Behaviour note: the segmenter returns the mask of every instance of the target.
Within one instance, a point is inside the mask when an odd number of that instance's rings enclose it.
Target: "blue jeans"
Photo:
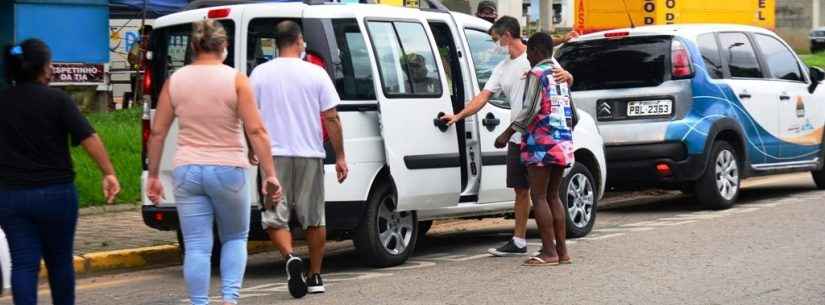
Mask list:
[[[220,268],[223,302],[237,304],[247,261],[247,240],[249,228],[251,205],[250,193],[246,181],[246,174],[243,168],[227,166],[197,165],[185,165],[175,168],[173,175],[175,188],[174,193],[185,247],[184,268],[184,276],[192,304],[197,305],[207,304],[211,272],[211,256],[213,244],[213,219],[217,224],[217,229],[222,246]]]
[[[15,305],[37,305],[38,276],[41,258],[45,261],[52,298],[53,305],[73,305],[75,301],[75,274],[73,266],[73,242],[78,216],[78,200],[75,186],[71,183],[16,190],[0,190],[0,225],[7,236],[12,262],[12,291]]]

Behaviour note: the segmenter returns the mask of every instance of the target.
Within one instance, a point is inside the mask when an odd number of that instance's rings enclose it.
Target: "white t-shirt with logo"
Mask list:
[[[325,158],[320,113],[336,107],[341,101],[331,79],[323,68],[296,58],[277,58],[255,68],[250,77],[253,90],[265,125],[270,137],[273,156],[320,158]]]
[[[510,105],[511,111],[511,121],[519,113],[522,108],[526,73],[530,71],[531,67],[529,60],[527,58],[525,51],[523,54],[514,59],[509,56],[497,65],[494,69],[484,89],[492,92],[494,96],[503,93],[506,98],[506,102]],[[515,132],[509,141],[517,144],[521,142],[521,133]]]

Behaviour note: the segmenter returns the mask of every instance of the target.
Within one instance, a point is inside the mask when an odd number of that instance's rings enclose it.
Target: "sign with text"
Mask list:
[[[104,82],[104,64],[91,64],[69,63],[53,63],[52,66],[53,73],[51,82],[58,83],[87,83],[92,84]]]

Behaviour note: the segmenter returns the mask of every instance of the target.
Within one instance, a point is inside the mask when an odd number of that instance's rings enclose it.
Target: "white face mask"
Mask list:
[[[228,56],[228,50],[229,49],[225,48],[222,53],[221,58],[222,61],[226,61],[226,60]]]
[[[305,59],[306,57],[306,48],[307,46],[305,41],[303,44],[303,49],[301,53],[300,52],[300,57],[301,59]]]

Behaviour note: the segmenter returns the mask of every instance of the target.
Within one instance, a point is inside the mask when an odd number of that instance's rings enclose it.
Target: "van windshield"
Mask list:
[[[192,28],[191,23],[183,24],[155,29],[152,33],[150,49],[152,52],[152,60],[150,66],[152,73],[152,108],[155,107],[159,93],[166,79],[178,69],[192,62],[193,52],[191,46],[190,39]],[[228,34],[228,55],[224,64],[234,67],[234,48],[235,26],[233,20],[219,20]]]
[[[558,62],[574,76],[573,91],[595,90],[659,86],[669,74],[667,70],[670,51],[671,38],[666,36],[656,36],[654,37],[639,37],[610,40],[606,39],[569,43],[561,47],[556,54]]]

